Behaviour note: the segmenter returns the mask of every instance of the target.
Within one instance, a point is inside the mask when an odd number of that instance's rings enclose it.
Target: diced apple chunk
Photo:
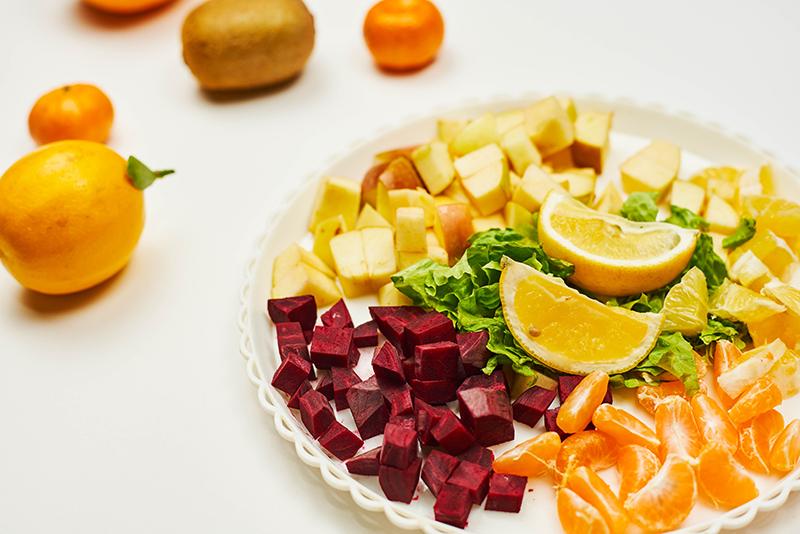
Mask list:
[[[441,202],[437,205],[442,205],[448,203],[462,203],[468,205],[471,213],[473,217],[481,215],[480,214],[477,209],[472,205],[469,197],[464,190],[461,180],[457,178],[448,189],[443,192],[443,195],[452,200],[452,202]]]
[[[433,246],[429,245],[427,254],[428,258],[437,263],[443,265],[448,265],[449,261],[448,255],[445,249],[438,245]]]
[[[449,259],[454,260],[460,258],[467,246],[467,241],[474,231],[472,223],[472,218],[468,204],[456,203],[437,207],[437,215],[434,227],[438,240],[446,251],[448,253]]]
[[[429,257],[427,252],[411,252],[397,251],[397,266],[398,270],[402,270],[420,261]]]
[[[334,237],[330,243],[331,250],[336,268],[337,275],[347,297],[356,297],[370,292],[369,273],[364,252],[362,230],[343,233]]]
[[[558,190],[564,193],[568,192],[547,173],[537,166],[531,165],[524,175],[520,184],[515,191],[513,196],[512,201],[520,205],[529,211],[534,212],[538,211],[546,196],[551,190]]]
[[[705,199],[705,191],[701,186],[684,180],[677,180],[673,182],[670,200],[670,204],[689,210],[696,214],[701,214]]]
[[[464,119],[439,119],[437,122],[437,139],[445,144],[449,144],[467,124],[469,122]]]
[[[493,163],[466,179],[462,180],[463,187],[473,204],[482,215],[487,215],[495,212],[503,208],[508,200],[510,189],[507,164],[505,160]]]
[[[576,165],[572,155],[571,147],[567,147],[555,153],[543,158],[541,167],[549,172],[562,172],[576,167]]]
[[[378,289],[378,302],[380,306],[406,306],[412,304],[411,300],[399,291],[396,288],[392,282],[390,282]]]
[[[427,250],[426,231],[424,212],[422,208],[418,207],[405,207],[397,209],[395,221],[396,235],[396,247],[399,252],[412,252],[425,254]]]
[[[521,125],[510,130],[504,134],[501,140],[501,145],[503,149],[508,157],[515,172],[523,174],[530,164],[541,165],[541,156],[535,146],[526,133],[524,127]]]
[[[272,290],[272,298],[281,298],[305,295],[313,295],[318,307],[325,307],[335,302],[341,298],[341,293],[333,280],[321,272],[306,264],[301,262],[275,280]]]
[[[496,142],[498,137],[496,119],[493,114],[488,113],[468,123],[455,137],[450,144],[450,150],[457,156],[461,156],[478,149],[488,144]]]
[[[564,110],[571,121],[575,122],[577,117],[577,112],[573,97],[559,95],[555,97]]]
[[[289,271],[295,268],[298,264],[303,263],[321,272],[331,279],[336,275],[318,256],[296,244],[292,244],[280,254],[276,258],[273,265],[273,285]]]
[[[477,173],[492,164],[498,162],[505,160],[505,156],[499,146],[495,143],[491,143],[481,148],[471,152],[455,160],[454,165],[459,177],[463,180]]]
[[[642,191],[646,192],[653,191],[663,193],[671,183],[677,177],[681,161],[681,153],[679,147],[663,140],[656,140],[623,162],[620,168],[622,184],[626,192],[630,193]]]
[[[728,234],[732,233],[738,225],[739,220],[739,216],[735,209],[723,199],[713,194],[708,200],[708,204],[705,210],[704,217],[709,222],[709,229],[713,232]]]
[[[453,164],[446,143],[437,141],[420,147],[412,154],[413,161],[418,171],[430,194],[437,195],[448,187],[453,180],[455,173]]]
[[[596,179],[593,169],[589,168],[585,169],[574,169],[566,172],[554,174],[553,179],[563,185],[568,191],[570,195],[582,202],[587,203],[591,201],[594,194]]]
[[[388,228],[366,228],[361,230],[363,238],[364,256],[366,261],[369,281],[373,289],[377,289],[389,282],[391,276],[397,272],[393,231]]]
[[[397,208],[413,206],[420,207],[424,210],[426,226],[430,228],[433,224],[435,205],[434,199],[428,192],[421,188],[415,189],[399,189],[387,191],[379,185],[378,192],[378,212],[393,225]]]
[[[574,142],[574,130],[572,121],[566,111],[556,97],[549,97],[537,102],[525,109],[525,130],[543,157],[548,156],[568,147]]]
[[[334,236],[347,230],[344,218],[340,214],[318,223],[314,231],[314,241],[312,251],[323,261],[327,264],[329,268],[334,269],[335,265],[330,248],[330,241]]]
[[[511,170],[509,172],[509,180],[510,188],[512,195],[516,188],[521,182],[521,178],[518,174]]]
[[[599,193],[592,204],[592,208],[602,212],[615,214],[619,213],[624,202],[622,194],[616,184],[612,182],[609,182],[600,194]]]
[[[313,232],[319,223],[336,215],[340,215],[344,218],[347,228],[353,228],[359,211],[360,203],[360,187],[358,183],[344,178],[332,177],[326,177],[320,183],[313,207],[309,228]]]
[[[609,139],[613,114],[609,112],[584,112],[578,114],[575,123],[575,141],[572,147],[572,153],[575,163],[582,167],[592,167],[597,174],[602,172],[609,145]]]
[[[506,204],[504,212],[506,223],[510,228],[518,228],[524,225],[530,225],[532,222],[532,212],[515,202],[511,201]]]
[[[514,109],[497,114],[496,119],[496,124],[498,135],[502,136],[509,131],[523,125],[524,123],[524,112],[520,109]]]
[[[473,227],[475,232],[480,232],[495,228],[503,229],[507,227],[506,224],[505,218],[502,212],[498,212],[487,216],[473,218]]]
[[[360,229],[372,227],[382,227],[391,228],[391,224],[386,219],[382,217],[378,211],[369,204],[365,204],[356,222],[355,228]]]

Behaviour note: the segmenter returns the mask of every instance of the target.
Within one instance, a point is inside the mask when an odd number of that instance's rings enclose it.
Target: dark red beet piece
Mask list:
[[[414,357],[402,359],[402,367],[404,376],[406,381],[409,382],[416,377],[415,372],[415,366],[416,368]]]
[[[460,454],[469,448],[474,443],[475,438],[464,425],[455,413],[449,410],[443,410],[439,419],[433,427],[431,433],[439,445],[446,451],[452,454]]]
[[[425,460],[422,470],[422,479],[434,495],[437,495],[459,463],[457,458],[444,452],[434,449],[429,454]]]
[[[467,526],[469,514],[471,510],[472,504],[468,491],[461,487],[450,485],[445,485],[437,496],[434,506],[434,516],[437,521],[458,527],[463,529]]]
[[[312,390],[305,393],[299,400],[299,407],[302,421],[313,437],[317,438],[325,432],[331,424],[335,423],[335,416],[329,402],[321,393]]]
[[[319,437],[319,442],[322,447],[341,460],[346,460],[350,458],[360,449],[363,444],[363,440],[357,435],[337,421],[331,424],[325,433]]]
[[[352,386],[347,392],[346,398],[361,438],[366,439],[381,434],[389,418],[389,413],[382,393],[379,388],[377,379],[373,376],[367,380]]]
[[[380,463],[381,448],[380,446],[355,456],[345,461],[345,465],[348,471],[352,474],[371,476],[377,476],[379,471]]]
[[[311,343],[311,361],[319,368],[327,369],[333,367],[349,367],[351,360],[352,350],[354,346],[352,339],[353,335],[353,329],[322,326],[317,326],[314,330],[314,334]]]
[[[556,396],[556,391],[534,386],[523,392],[513,403],[512,407],[514,419],[527,425],[533,427],[537,424]]]
[[[324,326],[338,327],[341,328],[345,327],[349,328],[353,328],[353,322],[344,300],[341,299],[330,308],[319,317]]]
[[[348,362],[349,367],[355,367],[358,365],[361,355],[360,350],[356,346],[354,342],[351,346],[349,355]]]
[[[294,393],[304,380],[307,380],[312,369],[310,362],[297,355],[292,355],[281,362],[275,373],[271,382],[271,385],[289,395]]]
[[[379,379],[391,382],[400,383],[405,383],[405,378],[401,360],[395,347],[390,342],[385,342],[378,348],[376,348],[372,362],[372,366],[375,374]]]
[[[415,399],[414,403],[416,419],[416,426],[419,440],[422,445],[435,445],[436,441],[431,432],[432,429],[441,417],[444,410],[449,411],[449,408],[435,407],[420,399]]]
[[[558,407],[546,410],[545,415],[545,429],[548,431],[552,431],[558,433],[562,441],[567,438],[570,434],[565,432],[557,425],[556,421],[559,409]]]
[[[456,396],[456,383],[448,380],[427,380],[411,379],[410,384],[415,396],[420,398],[430,404],[439,405],[455,400]]]
[[[380,460],[381,464],[403,469],[409,466],[413,460],[417,458],[418,454],[417,436],[415,430],[392,424],[387,424],[384,430],[382,451]]]
[[[384,493],[389,500],[410,503],[414,495],[417,485],[419,481],[422,459],[418,457],[405,469],[400,469],[386,465],[381,465],[379,469],[379,483]]]
[[[489,336],[487,331],[480,331],[478,332],[469,332],[457,333],[457,342],[459,347],[462,366],[467,376],[477,375],[481,373],[490,355],[487,345]]]
[[[522,503],[527,482],[527,478],[521,476],[506,474],[493,473],[490,480],[485,509],[490,510],[517,513],[521,510]]]
[[[561,375],[557,377],[558,386],[557,387],[559,402],[563,403],[569,395],[571,393],[584,377],[583,376],[569,375]]]
[[[307,345],[311,343],[313,336],[313,328],[309,329],[304,329],[303,334],[304,332],[304,336]]]
[[[416,423],[415,419],[413,415],[394,415],[389,418],[387,425],[396,425],[404,428],[413,429],[416,433]]]
[[[494,455],[493,451],[478,444],[474,444],[469,449],[458,455],[458,459],[464,461],[478,464],[491,470],[494,459]]]
[[[460,355],[457,343],[447,341],[416,345],[414,350],[415,366],[415,376],[421,380],[447,380],[455,382],[459,373]]]
[[[458,388],[458,392],[473,388],[484,388],[501,390],[505,392],[508,391],[505,380],[505,377],[502,371],[498,370],[487,376],[485,373],[469,376],[464,380]]]
[[[411,388],[406,384],[388,384],[378,379],[379,386],[386,400],[389,404],[390,416],[409,415],[414,415],[414,401]]]
[[[295,392],[290,398],[287,404],[288,408],[299,409],[299,400],[304,394],[312,389],[311,383],[307,380],[301,383],[301,384]]]
[[[606,393],[602,402],[603,403],[613,404],[613,396],[611,386],[609,385],[607,389]]]
[[[333,395],[337,411],[348,408],[348,402],[346,396],[348,390],[353,386],[361,382],[360,377],[350,368],[333,367],[331,372]]]
[[[305,296],[290,297],[275,299],[269,299],[267,303],[267,311],[273,323],[294,322],[299,322],[302,326],[303,330],[313,330],[317,317],[317,307],[314,297],[310,295],[303,295]]]
[[[372,347],[378,345],[378,329],[375,321],[369,321],[360,325],[354,329],[353,339],[356,346],[360,348],[367,347]]]
[[[460,415],[464,424],[475,436],[477,442],[485,446],[494,445],[512,440],[514,436],[513,414],[508,396],[505,391],[494,389],[472,388],[458,393]]]
[[[297,354],[305,359],[310,360],[306,341],[301,326],[299,322],[288,322],[284,323],[279,323],[275,324],[279,354],[282,360],[292,354]]]
[[[425,313],[421,308],[410,306],[378,306],[369,308],[370,314],[382,334],[397,347],[401,346],[404,328],[406,324],[416,317]]]
[[[457,486],[466,489],[473,503],[479,505],[482,503],[488,491],[489,481],[492,473],[491,469],[471,462],[460,462],[447,481],[447,485]]]
[[[320,374],[320,379],[315,388],[319,392],[325,396],[329,400],[334,400],[334,394],[332,378],[330,371],[326,371],[321,373]]]
[[[415,353],[415,348],[419,345],[445,341],[456,342],[456,333],[452,320],[445,315],[439,312],[429,312],[415,318],[406,324],[403,334],[403,349],[406,355],[409,356]]]

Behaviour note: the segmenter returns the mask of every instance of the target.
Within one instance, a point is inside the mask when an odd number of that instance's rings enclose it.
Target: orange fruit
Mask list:
[[[546,432],[520,444],[498,456],[493,463],[494,472],[529,477],[537,477],[554,470],[556,457],[561,446],[560,436],[555,432]]]
[[[771,445],[775,438],[784,429],[784,420],[782,415],[775,410],[770,410],[748,421],[740,428],[739,441],[739,448],[736,456],[738,461],[751,471],[763,474],[769,474],[769,458]]]
[[[788,424],[775,439],[769,457],[770,468],[780,473],[786,473],[793,470],[797,466],[800,459],[800,420],[796,419]]]
[[[597,429],[609,435],[617,441],[620,445],[635,444],[646,447],[654,451],[658,451],[660,443],[654,431],[643,422],[625,410],[615,407],[610,404],[601,404],[595,411],[592,417],[592,422]]]
[[[715,391],[720,400],[722,406],[728,409],[733,405],[734,401],[719,385],[718,380],[719,376],[731,369],[742,356],[742,352],[731,342],[726,340],[721,340],[716,342],[714,353],[713,368],[713,382]]]
[[[745,470],[734,458],[731,451],[715,443],[709,443],[700,454],[695,472],[699,488],[711,501],[716,506],[722,508],[735,508],[757,497],[759,493],[755,483]]]
[[[681,397],[671,396],[664,399],[656,408],[655,419],[656,433],[661,443],[660,454],[663,461],[668,455],[674,454],[690,462],[696,458],[702,447],[702,439],[694,418],[691,406],[688,401]]]
[[[40,97],[31,109],[28,120],[30,134],[38,144],[45,144],[61,140],[74,139],[93,141],[104,143],[108,138],[114,116],[112,103],[103,91],[93,85],[85,84],[72,84],[55,89]]]
[[[728,413],[731,420],[734,424],[741,424],[779,405],[782,401],[782,395],[779,388],[769,376],[765,376],[760,378],[747,389],[742,394],[730,409]]]
[[[594,430],[577,432],[568,437],[563,441],[556,457],[556,472],[562,477],[570,473],[579,466],[588,466],[595,470],[601,470],[612,466],[617,462],[618,446],[614,439],[602,432]]]
[[[557,493],[557,509],[560,521],[565,534],[610,534],[610,530],[605,520],[599,511],[579,496],[573,491],[567,488],[560,488]]]
[[[151,10],[168,3],[174,0],[82,0],[85,4],[102,11],[114,14],[136,14]]]
[[[587,467],[581,466],[568,476],[566,482],[566,487],[573,491],[600,512],[609,527],[611,532],[615,534],[620,534],[624,532],[629,522],[627,515],[616,496],[606,482],[593,471]]]
[[[664,382],[656,385],[643,385],[638,387],[636,392],[637,400],[641,407],[650,414],[654,415],[658,404],[666,398],[675,395],[685,397],[685,388],[682,382],[676,380]]]
[[[594,371],[583,378],[563,402],[558,412],[556,423],[563,431],[570,434],[584,430],[591,420],[595,410],[602,402],[608,388],[609,377],[604,371]]]
[[[638,445],[626,445],[619,449],[617,468],[620,476],[619,495],[620,502],[624,502],[629,494],[636,492],[640,489],[655,476],[661,466],[659,459],[653,452],[646,448]]]
[[[717,443],[733,454],[737,451],[739,439],[739,433],[731,421],[727,413],[717,401],[707,395],[701,393],[694,396],[690,402],[697,427],[705,443]]]
[[[670,455],[656,475],[639,490],[629,495],[624,503],[624,507],[631,519],[642,528],[649,531],[658,531],[671,530],[677,527],[684,521],[691,511],[695,503],[697,490],[693,468],[687,461],[675,455]]]
[[[381,68],[400,71],[420,68],[433,61],[442,43],[444,34],[444,23],[441,14],[435,5],[427,0],[380,0],[367,13],[363,26],[363,32],[366,43],[375,61]]]

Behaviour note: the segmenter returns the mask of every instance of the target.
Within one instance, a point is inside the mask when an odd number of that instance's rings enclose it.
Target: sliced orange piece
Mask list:
[[[619,495],[620,502],[624,502],[629,494],[636,492],[640,489],[656,475],[661,465],[659,459],[653,452],[646,448],[638,445],[626,445],[619,449],[617,468],[620,476]]]
[[[717,443],[733,454],[738,449],[739,435],[737,429],[731,421],[727,413],[717,401],[707,395],[701,393],[694,396],[690,402],[696,423],[705,443]]]
[[[678,396],[668,396],[658,405],[655,412],[655,419],[656,433],[661,443],[660,451],[661,459],[665,460],[669,454],[674,454],[688,461],[693,462],[699,454],[702,448],[702,439],[694,418],[691,406],[687,400]]]
[[[563,431],[570,434],[584,430],[592,419],[592,415],[597,407],[601,404],[608,388],[609,375],[602,371],[594,371],[583,378],[563,402],[558,412],[556,423]]]
[[[638,418],[626,411],[608,404],[601,404],[595,411],[591,421],[597,429],[611,436],[621,445],[635,444],[643,446],[654,451],[658,451],[660,443],[654,431]]]
[[[578,432],[566,438],[561,445],[556,458],[556,474],[562,477],[569,474],[579,466],[587,466],[597,471],[613,466],[616,462],[619,448],[615,440],[603,432],[591,430]]]
[[[786,473],[793,470],[797,466],[800,459],[800,420],[795,419],[786,426],[776,438],[769,456],[769,461],[771,468],[780,473]]]
[[[652,531],[660,531],[671,530],[677,527],[684,521],[691,511],[695,503],[697,491],[694,472],[689,462],[676,455],[670,455],[658,472],[648,483],[639,490],[629,495],[624,503],[624,507],[633,521],[645,530]]]
[[[734,404],[735,400],[729,396],[725,392],[719,385],[718,380],[719,376],[731,369],[742,356],[742,352],[738,349],[734,343],[726,340],[721,340],[716,342],[714,353],[713,370],[713,382],[715,391],[723,407],[728,409]]]
[[[715,506],[722,508],[735,508],[757,497],[759,493],[755,483],[745,470],[734,458],[730,450],[716,443],[709,443],[700,454],[696,471],[697,483],[702,492],[708,497]]]
[[[566,483],[566,487],[573,491],[600,512],[613,534],[622,534],[628,526],[629,520],[625,511],[616,496],[606,482],[593,471],[587,467],[581,466],[568,476]]]
[[[682,382],[676,380],[665,382],[655,385],[642,385],[637,388],[637,399],[641,407],[650,414],[654,416],[657,405],[666,398],[673,395],[686,397],[685,388]]]
[[[742,394],[730,409],[728,413],[731,420],[734,424],[741,424],[749,420],[778,406],[782,401],[782,395],[778,386],[768,375],[760,378],[747,389]]]
[[[563,529],[566,534],[610,534],[610,530],[605,520],[598,510],[579,496],[573,491],[567,488],[561,488],[557,493],[557,508],[560,521]]]
[[[769,474],[770,470],[769,463],[770,449],[773,441],[784,428],[784,417],[775,410],[770,410],[748,421],[740,428],[739,441],[739,448],[736,456],[738,461],[751,471],[763,474]]]
[[[494,472],[529,477],[537,477],[547,473],[553,473],[556,457],[561,446],[561,440],[557,432],[546,432],[540,435],[525,441],[498,456],[493,463]]]

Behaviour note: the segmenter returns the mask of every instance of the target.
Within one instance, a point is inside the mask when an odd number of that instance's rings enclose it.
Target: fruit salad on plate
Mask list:
[[[549,97],[523,108],[461,120],[439,120],[435,139],[379,153],[360,183],[332,175],[321,180],[308,224],[309,237],[277,254],[267,312],[275,325],[280,364],[271,380],[313,438],[355,476],[376,477],[387,499],[409,503],[419,490],[435,495],[434,518],[464,528],[474,506],[503,513],[521,510],[529,477],[548,479],[554,488],[553,510],[566,532],[664,531],[679,527],[699,501],[726,511],[759,496],[754,476],[781,476],[797,468],[800,457],[800,420],[785,421],[779,408],[800,386],[800,203],[778,196],[770,164],[752,169],[711,166],[689,176],[681,174],[681,148],[658,138],[611,169],[606,163],[614,113],[578,110],[570,98]],[[375,295],[369,321],[355,325],[350,310],[366,295]],[[520,425],[544,429],[528,440],[515,439]],[[635,399],[635,404],[614,403],[612,392]],[[601,477],[605,470],[616,470],[616,478]],[[376,448],[363,445],[375,437]]]

